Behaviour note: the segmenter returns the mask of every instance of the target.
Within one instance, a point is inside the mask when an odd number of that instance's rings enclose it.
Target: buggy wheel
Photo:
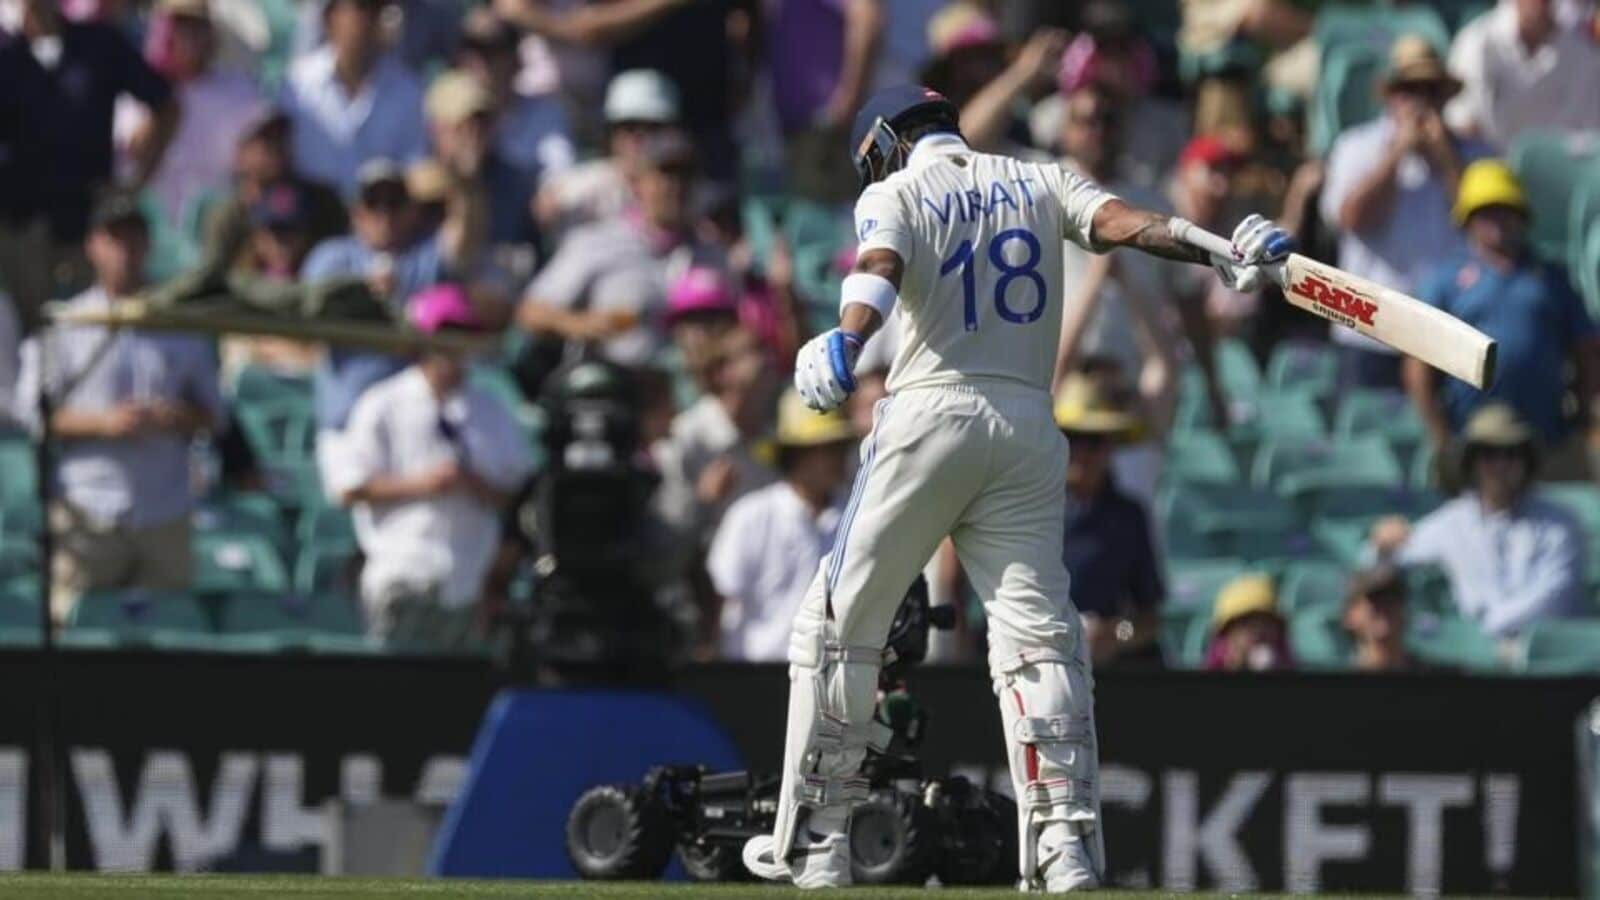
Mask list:
[[[983,790],[974,804],[954,810],[956,839],[959,843],[958,852],[945,852],[940,855],[937,871],[941,883],[949,885],[1014,885],[1018,879],[1017,814],[1015,803],[1011,798],[993,791]]]
[[[747,881],[751,878],[742,861],[739,846],[716,842],[685,842],[678,845],[677,851],[686,873],[693,881],[714,882]]]
[[[639,787],[623,785],[602,785],[585,792],[574,805],[566,823],[566,846],[569,859],[584,879],[606,880],[659,878],[666,866],[672,850],[672,828],[666,814],[654,798]]]

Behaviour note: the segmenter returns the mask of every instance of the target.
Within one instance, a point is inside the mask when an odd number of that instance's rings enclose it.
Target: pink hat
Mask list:
[[[1069,43],[1062,56],[1057,82],[1059,93],[1067,95],[1088,84],[1111,80],[1112,76],[1107,70],[1114,62],[1091,34],[1082,31]],[[1135,83],[1121,86],[1136,91],[1139,95],[1147,94],[1155,85],[1158,75],[1156,58],[1148,44],[1139,40],[1128,49],[1130,68],[1128,75]]]
[[[669,292],[666,319],[669,326],[685,315],[706,312],[724,312],[735,315],[738,310],[738,302],[722,272],[711,267],[693,267],[683,274],[674,284]]]
[[[424,334],[435,334],[446,328],[478,330],[482,325],[463,288],[455,284],[436,284],[412,295],[407,306],[408,318],[416,330]]]

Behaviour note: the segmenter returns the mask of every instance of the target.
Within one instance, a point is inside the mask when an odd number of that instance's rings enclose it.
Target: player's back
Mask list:
[[[1087,245],[1090,220],[1106,195],[1090,183],[1058,166],[975,152],[951,135],[922,140],[904,169],[865,190],[857,207],[856,224],[864,248],[881,246],[896,250],[906,263],[895,315],[900,316],[901,342],[887,382],[891,392],[919,386],[995,380],[1048,389],[1058,346],[1063,300],[1062,238]]]

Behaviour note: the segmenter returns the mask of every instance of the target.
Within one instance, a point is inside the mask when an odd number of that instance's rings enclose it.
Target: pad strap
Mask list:
[[[820,775],[804,775],[796,786],[796,800],[802,805],[815,808],[845,805],[852,806],[865,802],[869,793],[869,782],[865,777],[831,778]]]
[[[1023,744],[1057,743],[1084,744],[1089,736],[1089,722],[1086,716],[1062,714],[1051,716],[1021,716],[1014,722],[1013,731],[1015,739]]]

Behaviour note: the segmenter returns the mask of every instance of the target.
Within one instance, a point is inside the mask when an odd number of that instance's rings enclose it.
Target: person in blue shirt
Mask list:
[[[1480,160],[1463,171],[1453,214],[1467,238],[1467,250],[1429,273],[1416,292],[1420,298],[1478,328],[1499,342],[1497,372],[1491,386],[1481,391],[1455,379],[1443,378],[1423,363],[1408,359],[1404,368],[1405,386],[1427,427],[1436,451],[1450,446],[1474,412],[1493,400],[1510,405],[1534,430],[1547,449],[1544,474],[1552,480],[1582,480],[1590,477],[1585,438],[1589,404],[1597,386],[1596,328],[1563,268],[1537,260],[1527,242],[1530,209],[1520,184],[1507,166],[1498,160]],[[1570,362],[1576,374],[1577,417],[1568,414],[1566,369]]]

